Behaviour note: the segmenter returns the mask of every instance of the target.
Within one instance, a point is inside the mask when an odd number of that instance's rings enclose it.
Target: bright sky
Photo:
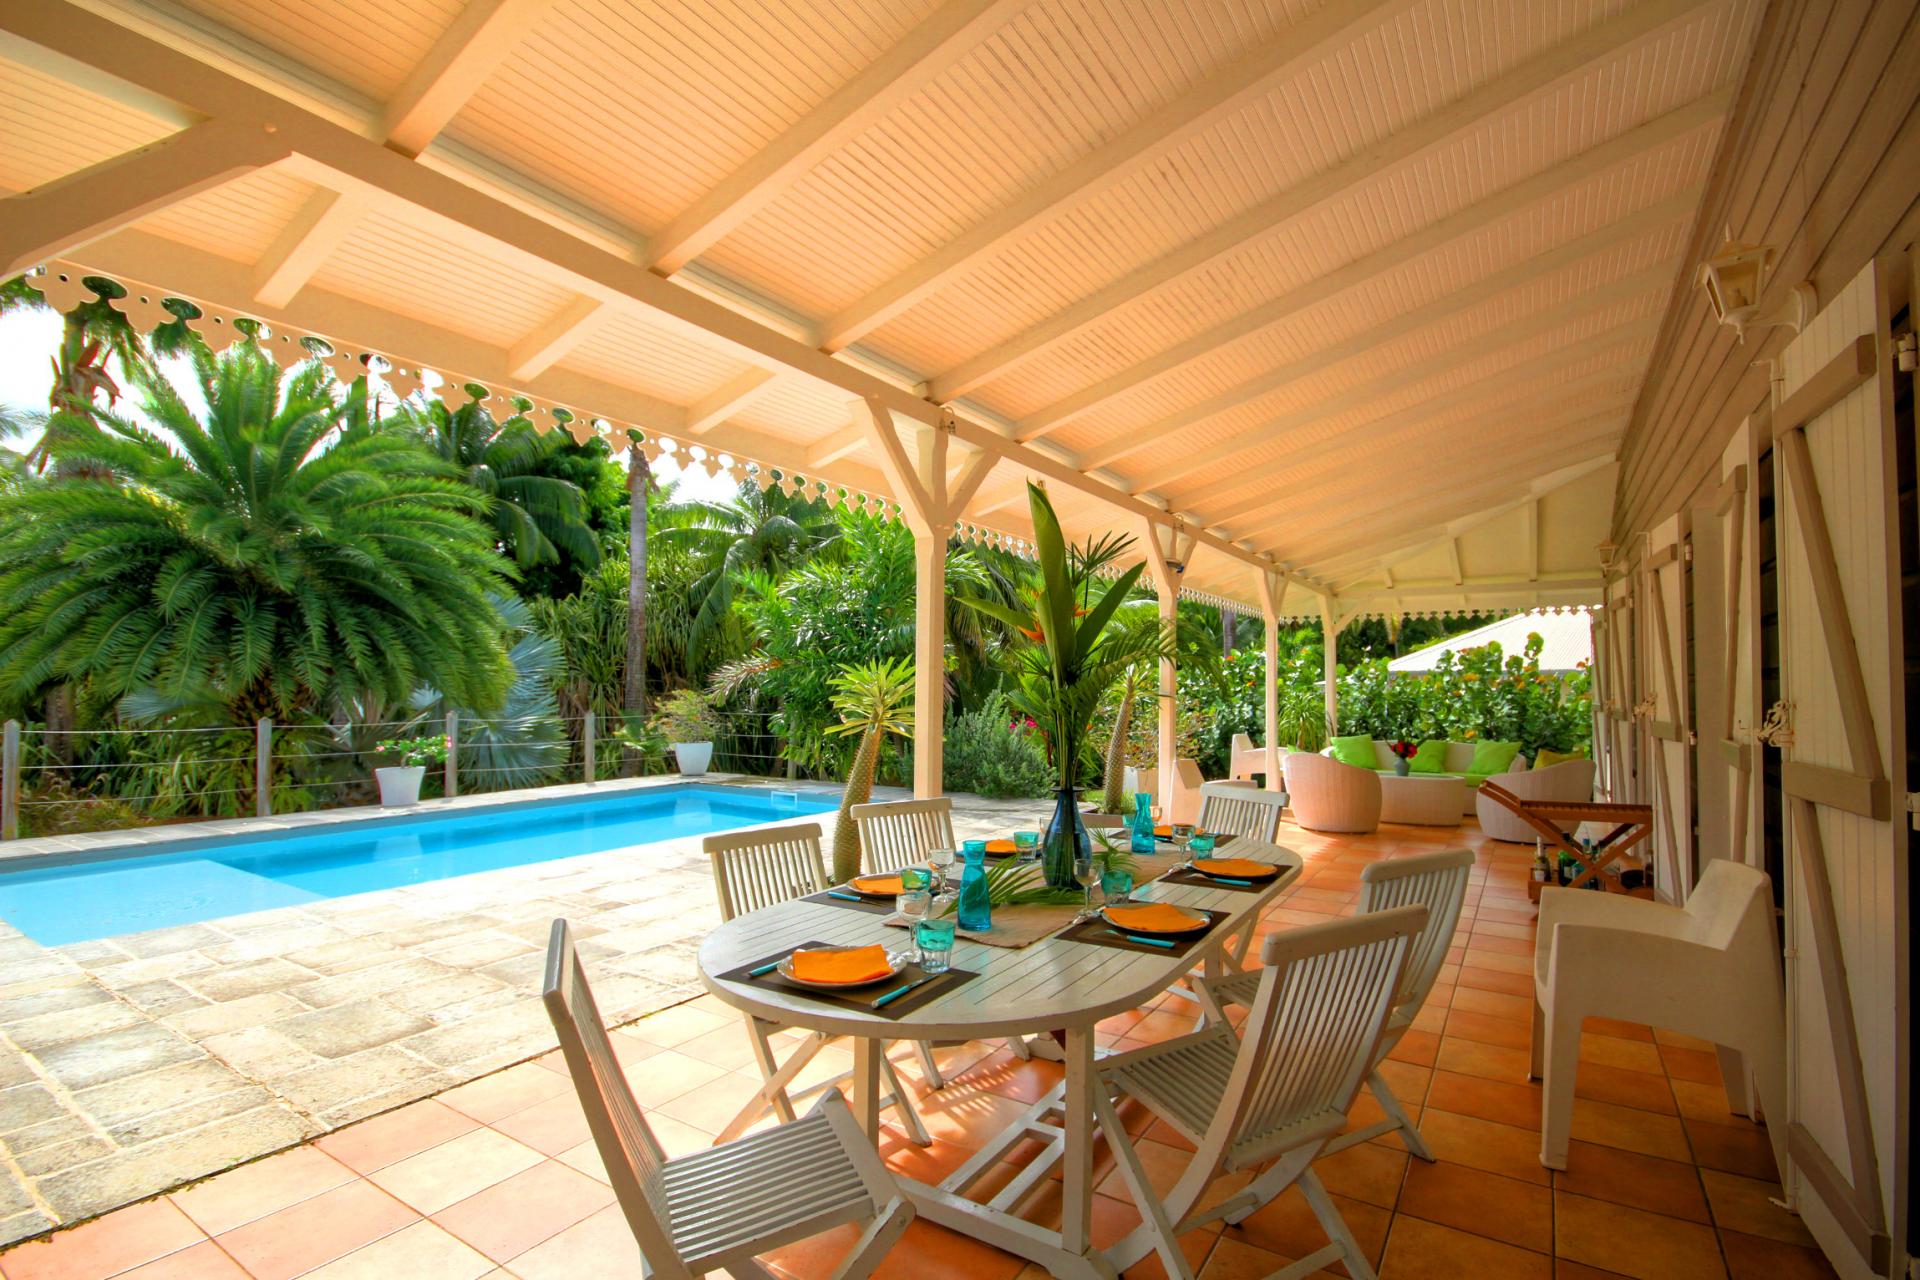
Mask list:
[[[51,362],[59,344],[61,320],[52,310],[21,310],[0,316],[0,405],[17,409],[45,410],[52,377]],[[698,467],[682,473],[668,454],[661,456],[654,473],[660,482],[678,481],[675,497],[709,501],[726,501],[736,492],[736,482],[724,473],[711,477]],[[168,374],[190,406],[203,408],[189,365],[183,359],[166,363]],[[112,372],[124,389],[126,381],[117,368]],[[624,465],[624,452],[616,451],[614,457]]]

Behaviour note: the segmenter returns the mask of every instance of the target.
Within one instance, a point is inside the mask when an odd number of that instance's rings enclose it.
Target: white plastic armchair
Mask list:
[[[957,849],[952,822],[952,800],[946,796],[931,799],[873,803],[854,806],[851,811],[863,850],[862,868],[869,872],[891,871],[924,864],[929,850],[936,848]]]
[[[756,1256],[845,1224],[862,1228],[850,1253],[831,1274],[837,1280],[857,1280],[870,1275],[916,1215],[840,1093],[828,1091],[804,1118],[711,1149],[667,1159],[648,1125],[611,1048],[565,920],[554,920],[541,992],[595,1143],[618,1202],[645,1260],[644,1273],[661,1280],[688,1280],[720,1270],[734,1276],[772,1276]]]
[[[1540,769],[1499,774],[1499,786],[1524,801],[1586,802],[1592,799],[1595,764],[1591,759],[1574,759]],[[1476,793],[1475,805],[1478,822],[1483,832],[1494,839],[1513,843],[1534,844],[1539,834],[1503,805]]]
[[[1181,757],[1175,763],[1173,792],[1171,796],[1163,798],[1162,821],[1170,823],[1193,823],[1197,821],[1201,803],[1201,792],[1205,779],[1195,760]]]
[[[1248,780],[1267,771],[1267,759],[1265,749],[1256,745],[1248,733],[1235,733],[1231,740],[1229,778],[1239,780]]]
[[[1738,1109],[1747,1099],[1745,1071],[1752,1072],[1779,1168],[1787,1168],[1783,1001],[1770,879],[1764,872],[1728,859],[1711,862],[1682,908],[1615,894],[1560,888],[1545,888],[1540,897],[1534,964],[1533,1074],[1544,1081],[1541,1162],[1549,1168],[1565,1170],[1582,1022],[1594,1016],[1644,1023],[1708,1040],[1720,1047],[1728,1094]]]
[[[1382,800],[1381,782],[1376,772],[1348,765],[1316,753],[1294,752],[1285,757],[1285,779],[1296,823],[1313,831],[1341,833],[1366,833],[1378,829]]]

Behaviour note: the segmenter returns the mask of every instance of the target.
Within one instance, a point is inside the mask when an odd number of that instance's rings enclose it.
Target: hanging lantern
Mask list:
[[[1730,236],[1716,253],[1702,264],[1698,280],[1719,323],[1733,327],[1743,342],[1749,328],[1785,326],[1799,333],[1811,319],[1817,307],[1817,294],[1809,281],[1796,284],[1778,307],[1763,316],[1760,309],[1776,254],[1772,248],[1733,240]]]

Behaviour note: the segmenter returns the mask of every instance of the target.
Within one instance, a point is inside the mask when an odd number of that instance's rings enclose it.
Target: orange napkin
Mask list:
[[[794,977],[803,981],[845,983],[886,977],[891,971],[885,948],[877,944],[853,949],[800,949],[793,952],[791,958],[791,970]]]
[[[871,894],[897,895],[906,892],[903,879],[899,874],[856,877],[849,882],[856,891]]]
[[[987,853],[997,855],[1012,854],[1018,852],[1016,843],[1010,839],[1001,838],[987,841],[985,848]]]
[[[1105,913],[1110,923],[1125,929],[1163,933],[1192,931],[1206,923],[1190,910],[1163,903],[1108,906]]]
[[[1249,859],[1226,858],[1222,859],[1195,859],[1192,863],[1195,869],[1212,875],[1250,879],[1266,878],[1278,872],[1276,866]]]

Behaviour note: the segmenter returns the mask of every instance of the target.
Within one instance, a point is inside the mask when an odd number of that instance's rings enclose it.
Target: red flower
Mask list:
[[[1407,740],[1396,740],[1388,743],[1388,748],[1393,755],[1402,759],[1411,759],[1418,751],[1417,745]]]

